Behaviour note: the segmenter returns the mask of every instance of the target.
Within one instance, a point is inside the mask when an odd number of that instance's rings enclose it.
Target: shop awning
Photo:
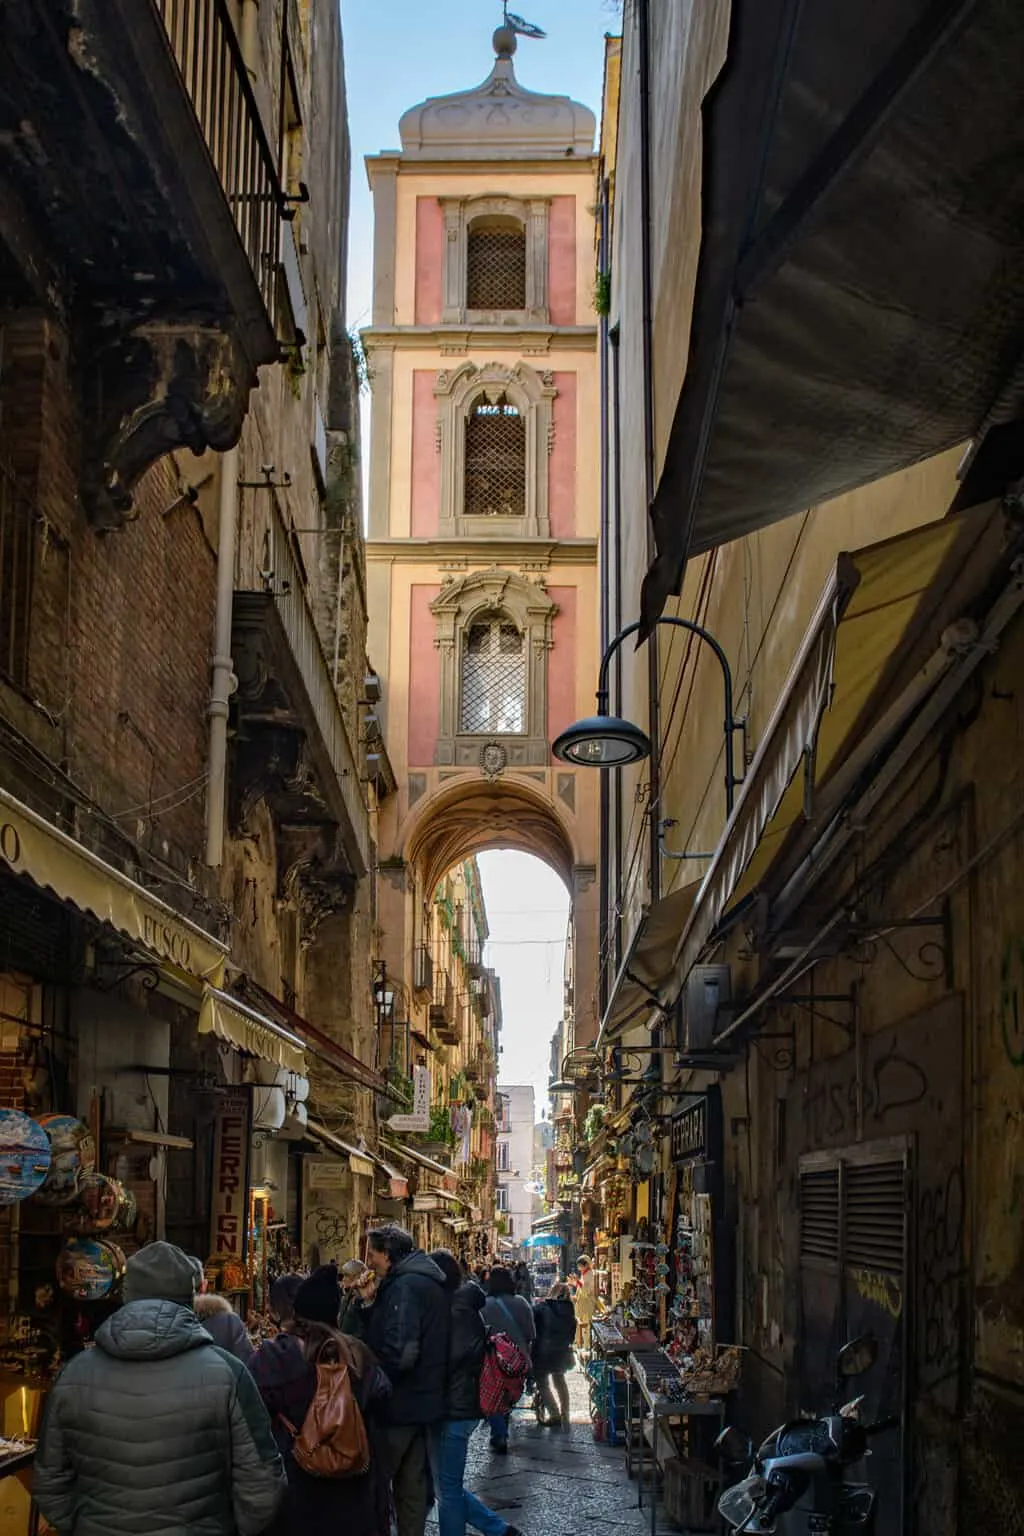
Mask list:
[[[387,1174],[392,1183],[392,1197],[405,1199],[408,1194],[407,1181],[377,1153],[371,1149],[350,1144],[318,1122],[309,1119],[306,1128],[309,1134],[330,1150],[348,1158],[353,1171],[365,1173],[365,1169],[354,1166],[367,1163],[375,1165]],[[401,1194],[394,1187],[396,1183],[405,1186]]]
[[[690,916],[700,885],[697,880],[668,895],[644,911],[615,980],[601,1023],[596,1049],[600,1049],[631,1022],[660,1006],[657,990],[671,969],[680,937]]]
[[[397,1156],[405,1159],[436,1174],[443,1176],[448,1183],[455,1183],[456,1177],[453,1170],[425,1154],[401,1144],[386,1142],[384,1144],[388,1151]]]
[[[239,986],[257,1011],[267,1013],[290,1032],[299,1037],[309,1052],[330,1066],[341,1075],[374,1092],[404,1105],[405,1101],[392,1087],[383,1075],[362,1061],[285,1004],[247,977],[239,981]]]
[[[723,915],[755,890],[823,796],[885,748],[956,661],[959,631],[947,637],[930,631],[949,622],[948,598],[987,534],[992,535],[998,514],[980,510],[935,522],[904,535],[840,557],[767,726],[676,950],[675,964],[660,994],[669,1007]],[[905,681],[900,669],[914,641],[929,646],[926,664]]]
[[[642,611],[649,624],[680,585],[687,558],[959,444],[989,423],[1020,418],[1020,339],[1024,329],[1024,183],[1019,174],[1024,138],[1020,101],[1024,9],[1005,0],[893,0],[867,8],[858,0],[799,7],[790,0],[730,0],[726,62],[706,99],[691,104],[696,162],[685,167],[703,227],[685,370],[651,508],[657,554],[645,582]]]
[[[106,862],[5,791],[0,789],[0,858],[14,873],[28,877],[35,885],[113,929],[152,956],[170,971],[217,985],[223,980],[227,947]]]
[[[216,988],[208,986],[204,990],[199,1019],[199,1034],[212,1034],[239,1051],[259,1058],[300,1076],[306,1076],[305,1054],[302,1040],[239,999]]]

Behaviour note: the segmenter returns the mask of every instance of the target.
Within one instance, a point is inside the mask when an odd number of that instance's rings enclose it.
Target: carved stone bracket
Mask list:
[[[344,865],[328,828],[321,826],[285,826],[278,831],[279,894],[298,912],[300,923],[300,946],[306,950],[316,941],[318,930],[325,919],[347,909],[351,904],[356,882]]]
[[[254,369],[230,331],[197,324],[168,324],[151,322],[109,338],[90,333],[78,348],[86,360],[83,381],[85,458],[81,494],[86,513],[96,529],[114,529],[133,519],[133,489],[147,469],[173,449],[187,447],[198,455],[211,448],[222,452],[238,442],[251,390],[256,381]]]

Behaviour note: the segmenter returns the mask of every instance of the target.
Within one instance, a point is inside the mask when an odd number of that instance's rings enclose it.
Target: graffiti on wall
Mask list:
[[[917,1221],[919,1290],[919,1371],[922,1382],[932,1386],[959,1370],[963,1287],[965,1281],[964,1242],[965,1194],[963,1168],[958,1162],[939,1182],[927,1183],[927,1170],[922,1169],[917,1206]]]
[[[863,1138],[871,1140],[897,1129],[897,1123],[906,1112],[926,1099],[930,1087],[925,1065],[904,1053],[893,1039],[884,1052],[866,1065],[859,1091],[853,1051],[841,1058],[843,1065],[810,1086],[803,1102],[805,1146],[817,1147],[840,1141],[853,1141],[857,1133],[858,1097],[862,1099]]]
[[[848,1272],[861,1299],[875,1303],[895,1321],[899,1319],[903,1310],[903,1294],[901,1280],[896,1276],[884,1272],[865,1269],[853,1269]]]
[[[1001,1035],[1006,1056],[1011,1065],[1016,1068],[1024,1067],[1024,940],[1010,940],[1006,945],[1001,966],[999,1007]]]

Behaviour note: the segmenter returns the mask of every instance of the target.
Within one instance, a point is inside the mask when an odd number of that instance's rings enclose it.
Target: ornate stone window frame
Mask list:
[[[517,326],[532,323],[548,324],[548,252],[549,198],[518,199],[506,196],[485,195],[471,198],[439,198],[445,223],[442,324],[502,325]],[[523,227],[526,241],[526,308],[522,310],[469,310],[466,305],[467,289],[467,245],[470,226],[479,219],[498,217],[514,220]]]
[[[467,361],[452,371],[438,372],[434,393],[438,403],[437,444],[441,457],[439,534],[443,537],[549,537],[548,460],[553,443],[553,402],[557,394],[551,372],[539,373],[522,361],[511,368],[494,361],[481,367]],[[471,407],[482,393],[494,404],[504,395],[520,412],[525,424],[525,515],[512,517],[467,517],[465,513],[465,445],[466,423]]]
[[[546,766],[551,754],[547,737],[547,661],[553,642],[553,621],[558,608],[542,586],[497,566],[448,581],[430,606],[435,620],[435,644],[441,654],[440,701],[440,726],[436,752],[437,765],[484,769],[486,748],[499,743],[509,768]],[[465,633],[476,618],[496,613],[506,616],[524,634],[527,650],[527,682],[526,731],[520,734],[470,734],[459,731],[462,645]]]

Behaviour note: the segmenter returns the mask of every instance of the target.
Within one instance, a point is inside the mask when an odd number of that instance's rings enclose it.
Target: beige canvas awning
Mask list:
[[[217,985],[222,982],[228,949],[195,924],[5,791],[0,789],[0,860],[16,874],[28,877],[35,885],[108,926],[155,957],[168,971]]]
[[[278,1024],[230,995],[208,985],[204,991],[199,1020],[199,1034],[212,1034],[239,1051],[259,1058],[300,1076],[306,1076],[305,1052],[302,1041]]]
[[[671,971],[679,940],[689,919],[700,885],[697,880],[664,897],[644,912],[615,981],[602,1021],[597,1046],[602,1047],[631,1023],[659,1007],[657,990]]]
[[[955,660],[955,649],[935,636],[936,652],[896,698],[888,700],[884,694],[908,645],[926,632],[940,603],[993,520],[991,510],[979,510],[944,519],[839,558],[749,770],[677,947],[675,965],[660,994],[669,1007],[724,914],[757,889],[796,835],[849,777],[851,767],[861,767],[866,731],[875,753],[891,740]]]
[[[378,1166],[391,1180],[393,1197],[405,1199],[408,1195],[408,1184],[406,1179],[377,1153],[369,1148],[352,1146],[318,1122],[310,1119],[307,1125],[308,1132],[326,1148],[348,1158],[350,1168],[355,1172],[364,1171],[356,1166],[357,1163],[367,1163]],[[396,1190],[396,1184],[402,1187]]]

